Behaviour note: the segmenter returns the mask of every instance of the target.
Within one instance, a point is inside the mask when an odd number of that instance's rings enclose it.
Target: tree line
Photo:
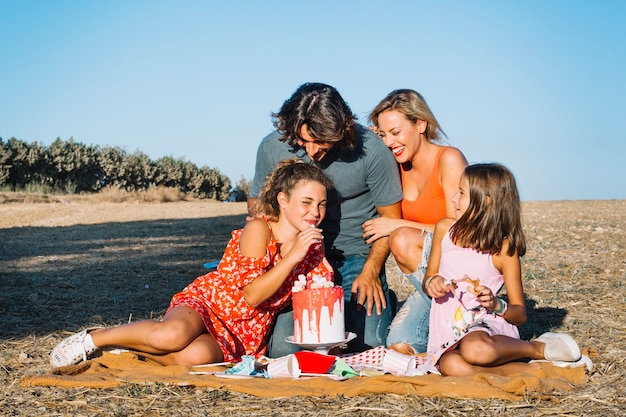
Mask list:
[[[75,141],[71,138],[65,142],[58,137],[51,145],[46,147],[36,142],[29,143],[13,138],[5,141],[0,137],[0,188],[12,191],[35,189],[71,194],[97,192],[106,187],[116,187],[130,192],[147,190],[152,187],[171,187],[198,198],[205,198],[223,201],[228,199],[242,201],[249,190],[249,182],[242,178],[237,186],[231,191],[231,180],[216,169],[204,166],[200,167],[183,159],[166,156],[153,161],[145,154],[139,151],[128,153],[120,147],[86,145]]]

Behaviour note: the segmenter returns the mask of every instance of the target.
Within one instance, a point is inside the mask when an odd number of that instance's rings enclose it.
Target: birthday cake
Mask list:
[[[342,287],[334,285],[331,273],[328,277],[316,276],[309,280],[303,275],[299,276],[298,280],[294,285],[292,292],[292,302],[294,317],[294,342],[299,343],[322,344],[340,342],[345,341],[344,306],[344,292]]]

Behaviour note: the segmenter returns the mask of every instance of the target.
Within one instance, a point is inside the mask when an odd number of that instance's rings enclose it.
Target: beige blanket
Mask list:
[[[20,384],[24,387],[43,386],[107,388],[131,383],[160,383],[224,389],[264,397],[321,396],[352,396],[390,393],[431,397],[496,398],[513,401],[523,399],[526,393],[544,396],[556,392],[564,392],[587,382],[586,367],[560,368],[546,363],[542,368],[510,377],[503,377],[491,374],[481,374],[471,377],[445,377],[433,374],[410,377],[388,375],[355,377],[341,382],[324,377],[315,377],[294,379],[288,378],[220,377],[213,375],[190,374],[191,371],[225,371],[224,367],[196,368],[181,366],[162,366],[131,353],[113,354],[105,351],[102,356],[77,365],[53,369],[44,375],[25,376]]]

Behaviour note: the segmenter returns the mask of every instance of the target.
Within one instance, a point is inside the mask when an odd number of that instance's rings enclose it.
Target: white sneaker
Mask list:
[[[551,361],[574,362],[581,360],[581,353],[578,345],[570,335],[559,333],[545,333],[535,340],[545,344],[544,351],[544,356],[546,360]]]
[[[538,360],[532,360],[528,363],[550,363],[555,366],[565,368],[576,368],[580,366],[585,366],[590,373],[593,369],[593,363],[591,359],[586,355],[582,355],[580,359],[574,362],[566,361],[560,361]]]
[[[94,329],[86,329],[63,340],[55,346],[50,355],[50,362],[53,366],[57,367],[73,365],[86,360],[92,355],[98,351],[99,349],[93,342],[92,336],[87,332]]]

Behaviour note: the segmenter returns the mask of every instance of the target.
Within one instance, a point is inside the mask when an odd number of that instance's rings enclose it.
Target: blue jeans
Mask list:
[[[379,274],[387,302],[387,308],[382,310],[382,315],[377,315],[374,308],[371,317],[366,315],[366,305],[358,312],[356,299],[352,300],[351,288],[354,280],[362,270],[366,259],[366,255],[355,255],[335,261],[329,259],[335,270],[335,283],[342,286],[344,290],[345,324],[346,331],[355,333],[357,337],[348,343],[348,348],[341,353],[360,352],[378,346],[385,345],[387,332],[395,311],[395,302],[390,295],[384,271],[384,266]],[[293,335],[293,312],[290,308],[280,313],[276,318],[274,326],[268,345],[267,356],[274,358],[284,356],[299,350],[299,347],[285,342],[286,338]]]
[[[418,282],[414,274],[406,274],[407,278],[412,282],[416,289],[406,300],[396,315],[391,325],[387,338],[387,346],[405,343],[409,344],[413,349],[415,353],[427,352],[431,298],[424,293],[422,288],[421,281]]]
[[[417,270],[413,273],[404,275],[416,289],[406,300],[396,315],[391,325],[387,338],[387,346],[398,344],[406,343],[411,346],[415,353],[427,352],[431,298],[422,290],[422,283],[426,270],[431,249],[432,241],[432,232],[425,236],[422,258]]]

